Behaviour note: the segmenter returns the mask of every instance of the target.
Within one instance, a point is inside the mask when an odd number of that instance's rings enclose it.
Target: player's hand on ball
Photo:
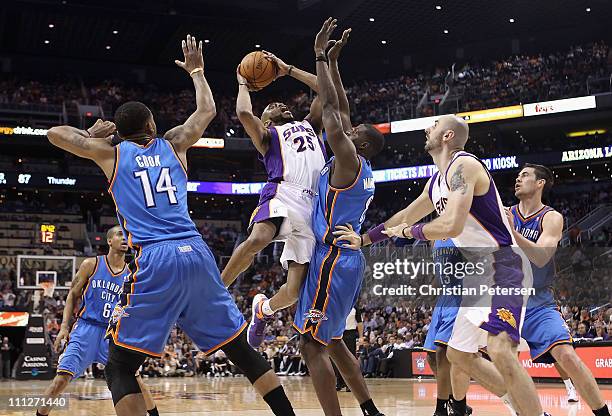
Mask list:
[[[59,352],[62,346],[62,340],[64,340],[68,337],[69,333],[69,332],[66,328],[61,328],[55,340],[54,344],[54,348],[56,352]]]
[[[98,119],[93,126],[88,129],[87,130],[91,138],[103,138],[107,137],[111,135],[116,131],[116,127],[114,123],[110,121],[105,121]]]
[[[346,241],[348,244],[343,245],[343,247],[354,249],[359,249],[361,246],[361,237],[353,229],[352,225],[350,223],[346,225],[336,225],[336,231],[333,232],[333,234],[338,240],[342,241]]]
[[[202,49],[202,40],[198,44],[195,38],[188,34],[186,40],[182,40],[182,49],[184,56],[184,61],[175,60],[176,64],[191,74],[193,70],[200,68],[204,69],[204,63]]]
[[[328,52],[328,56],[329,60],[333,61],[337,61],[341,50],[347,42],[352,28],[344,30],[341,40],[330,40],[327,46],[331,46]]]
[[[263,55],[264,53],[265,58],[272,62],[276,64],[278,68],[278,72],[276,78],[274,79],[278,79],[280,77],[287,75],[289,71],[290,65],[286,64],[283,60],[279,58],[274,54],[268,51],[264,50],[262,50]]]
[[[321,29],[316,36],[314,47],[314,51],[316,55],[324,54],[329,42],[331,35],[337,26],[337,20],[330,17],[323,24]]]
[[[391,237],[412,238],[412,235],[410,234],[410,230],[409,226],[405,223],[402,223],[396,226],[387,228],[384,230],[381,232],[389,237]]]

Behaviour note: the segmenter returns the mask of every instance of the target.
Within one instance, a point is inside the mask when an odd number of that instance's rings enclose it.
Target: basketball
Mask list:
[[[276,77],[279,69],[275,63],[266,59],[264,54],[260,51],[255,51],[246,55],[242,60],[240,64],[239,71],[242,76],[245,77],[250,86],[255,89],[258,90],[263,88],[270,84]]]

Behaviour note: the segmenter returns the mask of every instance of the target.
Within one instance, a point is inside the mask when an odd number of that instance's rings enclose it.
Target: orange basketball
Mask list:
[[[246,55],[242,60],[240,64],[239,71],[242,76],[245,77],[249,85],[256,90],[262,89],[271,83],[277,77],[278,69],[276,63],[268,60],[261,51],[255,51]]]

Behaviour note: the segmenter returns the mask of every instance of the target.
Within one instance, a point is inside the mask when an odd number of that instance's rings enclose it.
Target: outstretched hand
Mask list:
[[[184,56],[184,61],[175,60],[175,64],[182,68],[191,74],[192,71],[199,68],[204,68],[204,64],[202,48],[202,41],[199,41],[199,44],[197,43],[196,38],[188,34],[186,40],[182,40],[182,49]]]
[[[314,50],[316,55],[324,54],[329,42],[331,35],[337,26],[337,19],[330,17],[323,24],[315,39]]]
[[[341,50],[346,44],[348,40],[350,33],[352,29],[351,28],[344,30],[344,31],[340,40],[330,40],[328,43],[328,47],[331,47],[328,52],[328,56],[329,60],[333,61],[337,61]]]

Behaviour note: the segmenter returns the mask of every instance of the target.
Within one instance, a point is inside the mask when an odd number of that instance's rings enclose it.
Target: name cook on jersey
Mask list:
[[[491,296],[531,296],[536,294],[535,288],[515,287],[504,287],[481,285],[477,288],[473,287],[466,288],[457,286],[449,287],[435,287],[431,285],[421,285],[418,287],[407,285],[403,285],[391,287],[387,287],[383,285],[375,285],[372,289],[373,294],[377,296],[470,296],[482,296],[486,295]]]

